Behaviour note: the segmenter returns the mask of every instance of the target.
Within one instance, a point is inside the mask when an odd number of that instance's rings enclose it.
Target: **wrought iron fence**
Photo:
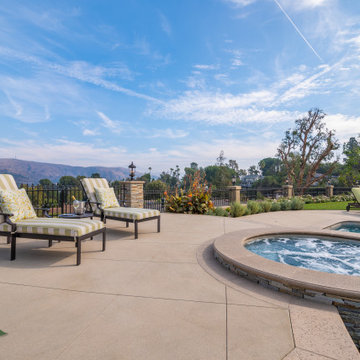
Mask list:
[[[164,212],[165,210],[165,198],[164,191],[162,190],[148,190],[144,189],[144,208],[149,209],[155,209],[161,211],[159,212]]]
[[[60,214],[73,212],[72,201],[72,196],[79,200],[85,200],[86,196],[80,186],[66,186],[52,185],[47,187],[30,185],[21,185],[20,187],[25,188],[31,201],[35,208],[40,207],[46,207],[50,209],[49,213],[52,217]],[[241,202],[246,202],[249,200],[268,198],[275,199],[282,196],[282,188],[243,188],[240,193],[241,198]],[[144,189],[144,208],[151,209],[156,209],[162,212],[165,212],[165,196],[163,190],[148,190]],[[211,198],[215,206],[230,206],[229,193],[229,188],[212,189]],[[114,190],[120,206],[129,206],[129,198],[127,198],[126,190],[124,184],[115,184]],[[321,195],[325,195],[326,191],[325,187],[314,187],[306,190],[304,194],[309,194],[313,196]],[[351,192],[351,187],[334,187],[333,194],[336,195]],[[176,189],[170,189],[167,194],[175,194]],[[294,193],[298,196],[298,191]],[[41,215],[39,210],[37,215]]]
[[[326,188],[324,187],[310,187],[306,189],[305,189],[303,193],[303,195],[309,195],[313,196],[326,195]],[[300,189],[294,189],[294,192],[296,196],[302,195]]]
[[[82,201],[86,200],[86,195],[80,186],[66,186],[52,185],[47,187],[30,185],[25,184],[20,186],[20,187],[25,189],[35,209],[36,208],[49,208],[49,215],[54,216],[66,213],[70,213],[74,211],[72,204],[73,202],[73,195],[77,200]],[[123,184],[114,186],[114,192],[121,206],[126,206],[125,195],[125,188]],[[41,215],[40,210],[37,210],[38,215]]]
[[[211,192],[211,199],[213,202],[215,206],[227,206],[230,204],[229,195],[229,189],[227,188],[220,188],[218,189],[213,189]]]
[[[309,195],[313,196],[326,195],[326,187],[309,187],[304,191],[304,195]],[[348,193],[351,191],[351,187],[334,187],[333,190],[333,195],[337,195],[341,194]],[[295,191],[294,191],[296,196],[301,195],[300,190],[295,189]]]
[[[278,198],[282,196],[282,189],[278,187],[276,188],[242,188],[240,194],[241,203],[242,202],[246,202],[249,200],[260,200],[265,198],[274,199]]]
[[[342,194],[351,193],[351,187],[334,187],[333,192],[334,195],[338,195]]]

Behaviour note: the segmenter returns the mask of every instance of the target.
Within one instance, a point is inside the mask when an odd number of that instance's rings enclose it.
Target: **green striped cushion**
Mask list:
[[[12,175],[8,174],[0,174],[0,188],[4,190],[17,190],[18,188],[16,183]]]
[[[0,223],[0,232],[11,232],[11,226],[9,224],[2,222],[4,223]]]
[[[358,203],[360,203],[360,189],[359,187],[355,187],[351,189]]]
[[[97,230],[101,229],[105,226],[101,221],[97,220],[83,219],[70,219],[48,218],[37,218],[35,219],[23,220],[16,223],[17,227],[17,233],[34,234],[47,234],[63,236],[69,236],[73,237],[77,236],[81,236]],[[0,231],[10,231],[11,229],[8,224],[0,224]]]
[[[157,210],[148,209],[136,208],[131,208],[119,207],[117,208],[110,208],[104,209],[104,212],[105,216],[108,216],[121,218],[126,219],[139,220],[147,218],[149,218],[160,215],[160,212]]]
[[[18,188],[16,183],[12,175],[8,174],[0,174],[0,189],[5,190],[17,190]],[[0,223],[4,222],[4,218],[1,214],[0,217]]]
[[[81,181],[88,199],[93,202],[97,202],[95,191],[95,187],[100,188],[109,188],[108,181],[104,178],[82,178]],[[95,204],[91,204],[93,212],[98,215],[102,214],[101,213],[101,212]]]

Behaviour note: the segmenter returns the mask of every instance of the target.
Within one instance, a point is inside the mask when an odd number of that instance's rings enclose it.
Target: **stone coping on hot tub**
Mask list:
[[[341,221],[339,222],[338,222],[329,226],[325,227],[324,230],[332,230],[339,231],[337,230],[340,226],[345,225],[354,225],[360,226],[360,221]],[[346,234],[350,233],[354,233],[353,232],[349,232],[345,230],[342,230],[342,232]]]
[[[360,304],[360,276],[341,275],[306,269],[276,262],[265,258],[246,249],[245,245],[246,243],[259,237],[279,235],[303,235],[327,237],[342,239],[360,240],[360,234],[345,232],[341,232],[329,229],[317,230],[304,230],[284,228],[274,228],[270,229],[238,231],[226,234],[215,239],[214,244],[214,254],[218,261],[235,273],[258,282],[275,290],[306,298],[311,297],[316,298],[316,300],[325,301],[332,303],[336,300],[341,303],[347,303],[356,302],[355,307],[358,308]],[[336,299],[332,299],[333,295]]]

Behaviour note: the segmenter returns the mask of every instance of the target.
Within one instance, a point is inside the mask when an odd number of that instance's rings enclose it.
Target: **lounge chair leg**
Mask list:
[[[81,264],[81,241],[79,237],[76,242],[77,244],[77,264],[76,264],[77,266]]]
[[[104,231],[102,237],[102,251],[105,251],[106,245],[106,231]]]
[[[16,259],[16,237],[15,235],[11,235],[11,255],[10,260],[12,261]]]
[[[158,217],[157,228],[157,232],[160,232],[160,216]]]
[[[10,244],[11,242],[11,237],[9,236],[7,236],[7,244]]]
[[[139,238],[138,237],[138,221],[136,220],[134,221],[135,233],[135,239]]]
[[[48,247],[52,247],[52,240],[48,240]]]
[[[129,222],[126,222],[126,228],[130,227],[129,226]]]

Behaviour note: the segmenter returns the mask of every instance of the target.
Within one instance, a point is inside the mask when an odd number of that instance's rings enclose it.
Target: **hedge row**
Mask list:
[[[304,201],[299,197],[295,197],[291,199],[283,199],[276,201],[277,200],[272,201],[268,200],[260,201],[248,201],[246,205],[243,205],[238,202],[235,202],[230,205],[231,206],[226,208],[218,207],[207,212],[206,215],[221,216],[230,217],[237,217],[266,212],[275,211],[300,210],[304,209]]]

